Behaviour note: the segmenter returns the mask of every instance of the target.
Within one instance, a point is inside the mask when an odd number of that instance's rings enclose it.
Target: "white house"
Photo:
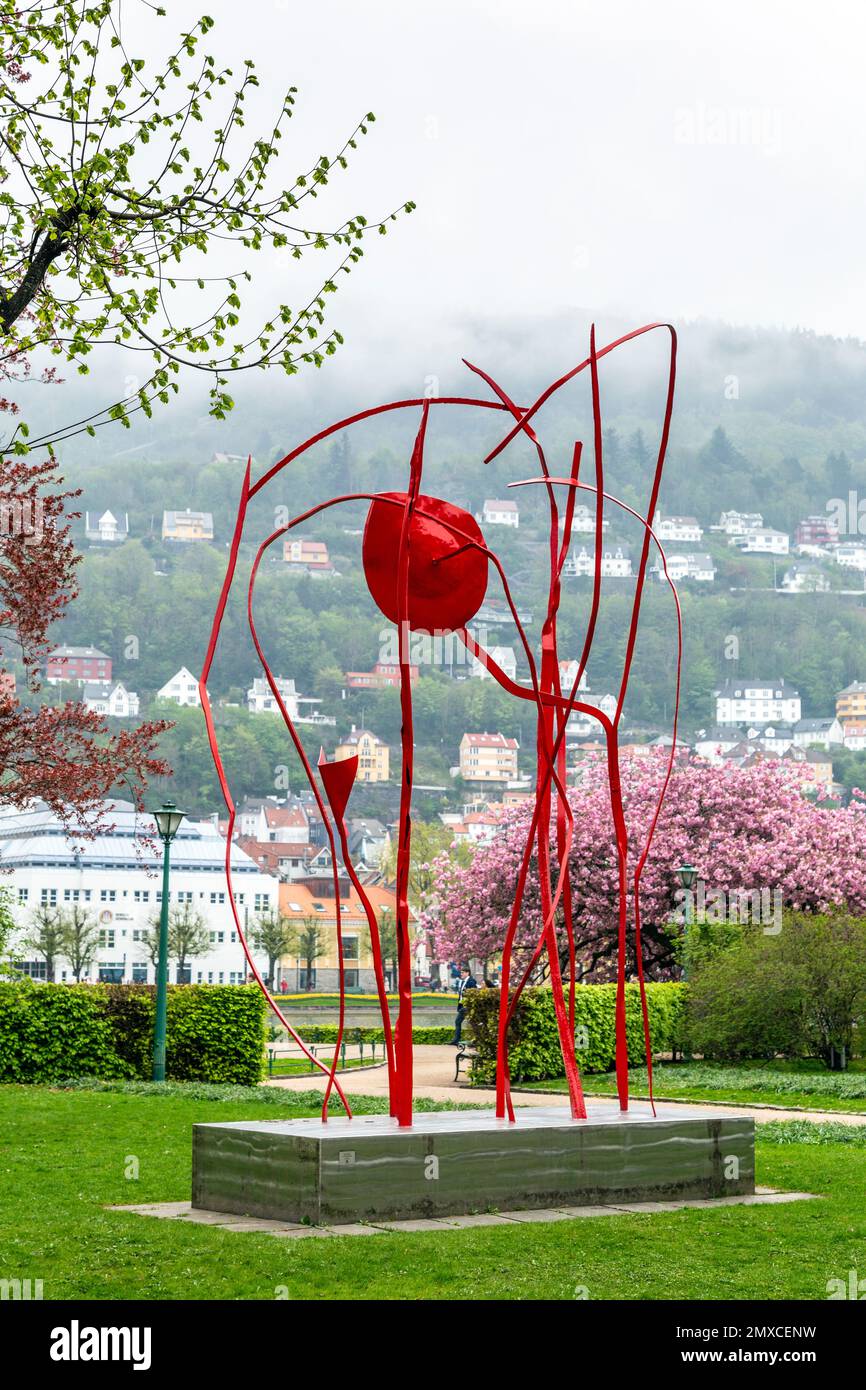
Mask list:
[[[519,514],[517,505],[512,499],[484,499],[481,517],[482,522],[487,525],[503,525],[518,528],[519,524]]]
[[[596,512],[583,503],[574,506],[571,530],[573,534],[594,534],[596,530]],[[603,517],[602,524],[602,532],[606,531],[610,524],[607,517]],[[561,515],[559,521],[560,529],[564,529],[565,523],[565,516]]]
[[[854,751],[863,751],[866,747],[866,722],[850,722],[845,725],[844,738],[844,748]]]
[[[302,697],[296,690],[294,680],[280,677],[275,677],[275,685],[289,716],[293,723],[335,724],[335,718],[320,715],[315,708],[322,701],[317,697]],[[247,693],[247,705],[250,713],[267,713],[279,714],[279,705],[265,677],[256,677]]]
[[[748,727],[746,731],[746,739],[749,747],[757,747],[770,756],[781,756],[788,752],[794,742],[794,728],[792,724],[781,721],[774,721],[767,724],[759,723]]]
[[[793,738],[794,745],[800,747],[820,746],[827,749],[833,746],[841,746],[844,741],[844,727],[837,717],[830,718],[802,719],[794,725]]]
[[[261,843],[294,844],[308,844],[310,840],[309,817],[301,804],[293,799],[281,803],[275,798],[247,798],[239,809],[235,825],[239,833]]]
[[[776,722],[795,725],[802,718],[801,701],[798,691],[782,678],[772,682],[744,679],[728,679],[715,691],[716,703],[716,725],[721,726]]]
[[[600,569],[601,577],[629,577],[632,573],[631,561],[628,547],[614,542],[607,542],[602,551]],[[563,566],[563,575],[569,577],[589,577],[595,574],[595,552],[584,544],[572,549],[571,553],[567,556]]]
[[[200,707],[201,703],[198,686],[198,681],[186,667],[182,667],[175,673],[165,685],[158,690],[157,695],[158,699],[170,701],[180,706]]]
[[[89,511],[85,512],[85,530],[86,538],[91,542],[112,544],[124,541],[128,538],[129,531],[128,516],[124,511],[118,519],[109,509],[101,514]]]
[[[675,584],[687,579],[702,583],[711,583],[715,581],[716,569],[711,556],[707,553],[688,552],[667,555],[667,574]],[[667,582],[663,565],[659,559],[652,569],[661,583]]]
[[[734,545],[744,553],[767,554],[773,555],[789,553],[790,541],[788,534],[771,528],[753,528],[742,534],[734,536],[729,540],[729,544]]]
[[[497,664],[508,678],[515,682],[517,673],[517,661],[513,646],[492,646],[488,650],[490,656]],[[471,663],[470,674],[473,678],[484,679],[493,679],[492,675],[481,661],[473,657]]]
[[[579,667],[578,659],[560,659],[559,664],[560,685],[563,692],[570,693],[576,679]],[[587,672],[585,668],[581,675],[578,685],[578,692],[585,692],[589,690]]]
[[[741,738],[740,730],[716,726],[708,729],[699,731],[694,742],[694,750],[696,755],[702,759],[714,765],[721,765],[724,759],[724,755],[734,748]]]
[[[763,516],[758,513],[741,513],[734,510],[721,513],[719,527],[717,527],[731,537],[741,536],[751,531],[763,528]]]
[[[155,969],[148,952],[148,928],[161,909],[161,848],[142,845],[142,837],[155,838],[153,821],[125,801],[105,802],[104,820],[112,829],[91,839],[67,840],[58,816],[40,801],[23,808],[0,808],[0,860],[9,871],[16,931],[11,942],[13,951],[25,933],[33,908],[84,909],[89,915],[97,942],[93,960],[80,978],[87,981],[155,983]],[[188,908],[205,919],[209,950],[187,962],[185,982],[239,984],[246,979],[247,968],[231,911],[225,874],[225,842],[211,822],[184,821],[171,846],[170,908]],[[263,871],[235,845],[230,849],[234,892],[242,925],[278,906],[278,880]],[[37,979],[46,979],[46,962],[22,946],[24,972]],[[71,964],[61,957],[55,970],[58,982],[73,981]],[[171,961],[171,979],[177,981],[181,972],[176,961]]]
[[[90,712],[115,718],[135,718],[139,715],[140,703],[137,692],[127,690],[122,681],[85,683],[82,689],[82,699],[86,709]]]
[[[690,516],[672,516],[664,517],[661,512],[657,510],[653,522],[653,530],[660,542],[672,541],[676,542],[699,543],[703,536],[703,530],[696,517]]]
[[[796,564],[784,573],[781,583],[782,590],[793,593],[816,592],[826,592],[830,590],[830,580],[827,574],[818,566],[813,564]]]
[[[847,542],[833,546],[832,555],[836,562],[841,566],[861,571],[866,571],[866,544],[859,542]]]

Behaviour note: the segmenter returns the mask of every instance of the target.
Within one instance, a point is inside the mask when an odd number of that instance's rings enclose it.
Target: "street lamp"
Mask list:
[[[676,876],[681,886],[686,892],[684,907],[684,945],[683,968],[682,978],[685,982],[688,978],[688,944],[689,928],[694,920],[692,892],[699,877],[699,871],[695,866],[689,863],[684,863],[675,869]]]
[[[152,1080],[165,1081],[168,965],[169,883],[170,859],[170,846],[184,818],[184,813],[176,808],[174,802],[166,801],[161,808],[152,812],[159,837],[163,843],[163,876],[158,955],[156,1013],[153,1053]]]
[[[676,876],[681,886],[686,892],[684,907],[684,930],[682,979],[687,984],[688,976],[689,929],[694,920],[692,892],[699,877],[699,872],[696,866],[689,863],[684,863],[677,867],[675,871]],[[691,1061],[691,1053],[690,1048],[686,1047],[684,1055],[686,1061]]]

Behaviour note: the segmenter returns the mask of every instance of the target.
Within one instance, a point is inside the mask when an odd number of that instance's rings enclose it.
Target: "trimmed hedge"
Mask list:
[[[0,1082],[51,1083],[73,1076],[88,1075],[106,1080],[150,1078],[156,987],[142,985],[38,984],[27,981],[0,985]],[[168,987],[166,1073],[170,1080],[255,1085],[263,1078],[264,1032],[267,1003],[257,986],[172,986]]]
[[[449,1043],[454,1033],[454,1024],[447,1026],[432,1026],[413,1028],[413,1042],[417,1045],[440,1045]],[[311,1044],[335,1044],[337,1040],[337,1025],[302,1025],[296,1029],[304,1041]],[[384,1043],[384,1031],[382,1027],[365,1026],[361,1027],[349,1026],[344,1029],[343,1041],[347,1043]]]
[[[512,1081],[532,1081],[556,1078],[564,1075],[551,989],[539,987],[524,990],[509,1031],[509,1062]],[[615,1065],[615,984],[577,986],[575,1008],[575,1029],[578,1065],[584,1074],[610,1071]],[[470,1076],[476,1084],[488,1084],[495,1079],[498,1027],[499,991],[479,988],[463,995],[467,1013],[466,1026],[477,1052]],[[686,987],[680,983],[648,983],[646,989],[653,1052],[668,1052],[681,1045]],[[638,985],[626,985],[626,1023],[629,1063],[634,1066],[646,1061],[639,991]]]

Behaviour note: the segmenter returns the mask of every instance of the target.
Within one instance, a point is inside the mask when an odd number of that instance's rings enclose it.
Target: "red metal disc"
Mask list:
[[[469,622],[483,602],[487,586],[488,556],[474,546],[462,549],[471,540],[484,545],[483,535],[475,519],[467,511],[441,499],[419,494],[409,529],[409,567],[406,612],[410,630],[445,633],[460,628]],[[399,550],[406,493],[384,493],[403,505],[374,499],[369,510],[364,533],[362,553],[365,574],[371,594],[386,618],[398,622],[397,582]]]

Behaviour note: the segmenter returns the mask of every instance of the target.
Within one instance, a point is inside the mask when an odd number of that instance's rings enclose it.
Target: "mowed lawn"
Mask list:
[[[859,1059],[844,1073],[831,1073],[818,1062],[750,1062],[734,1064],[696,1062],[658,1063],[653,1068],[654,1093],[657,1099],[730,1102],[748,1105],[771,1105],[798,1109],[855,1113],[866,1113],[866,1069]],[[611,1096],[616,1094],[616,1079],[612,1073],[583,1075],[583,1086],[587,1095]],[[647,1071],[642,1067],[629,1071],[630,1093],[638,1099],[648,1096]],[[568,1085],[563,1077],[548,1081],[521,1084],[526,1088],[555,1093],[565,1093]]]
[[[273,1299],[285,1287],[291,1299],[574,1299],[585,1288],[590,1299],[822,1299],[828,1280],[866,1269],[866,1146],[862,1132],[841,1138],[838,1126],[814,1131],[823,1142],[795,1142],[803,1126],[770,1125],[757,1150],[759,1183],[820,1193],[824,1200],[763,1207],[735,1207],[434,1233],[289,1240],[106,1211],[106,1204],[181,1200],[189,1197],[191,1126],[195,1121],[278,1117],[315,1113],[315,1098],[261,1090],[244,1099],[234,1090],[174,1086],[156,1095],[140,1084],[133,1092],[0,1086],[0,1278],[43,1279],[44,1299]],[[378,1101],[368,1101],[358,1109],[379,1110]],[[137,1181],[125,1176],[137,1162]]]

